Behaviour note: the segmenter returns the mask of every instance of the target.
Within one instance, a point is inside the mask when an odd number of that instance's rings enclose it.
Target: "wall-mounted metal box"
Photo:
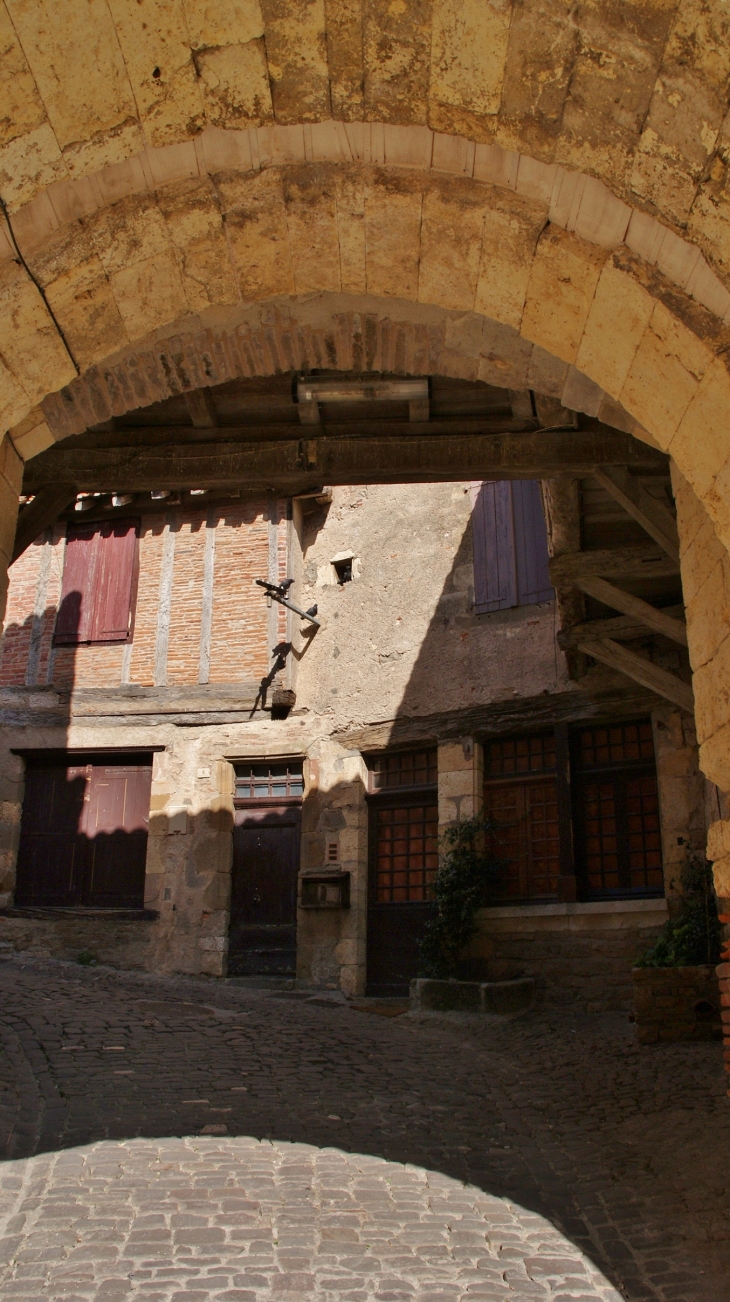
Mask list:
[[[301,877],[301,891],[300,902],[302,908],[315,909],[335,909],[350,908],[350,873],[339,870],[330,872],[308,873]]]

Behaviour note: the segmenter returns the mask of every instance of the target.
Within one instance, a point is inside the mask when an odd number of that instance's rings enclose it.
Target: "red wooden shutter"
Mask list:
[[[58,645],[75,644],[89,641],[93,622],[93,597],[97,547],[97,526],[91,524],[84,526],[69,526],[65,548],[62,589],[53,642]]]
[[[486,613],[518,605],[511,484],[507,481],[487,481],[472,485],[472,501],[473,555],[475,595],[475,613]]]
[[[554,592],[549,575],[547,533],[539,481],[511,481],[517,580],[517,604],[524,605],[553,600]]]
[[[126,641],[130,627],[132,587],[136,547],[137,529],[135,521],[125,520],[102,525],[98,532],[98,556],[94,584],[93,619],[90,640],[95,643]]]

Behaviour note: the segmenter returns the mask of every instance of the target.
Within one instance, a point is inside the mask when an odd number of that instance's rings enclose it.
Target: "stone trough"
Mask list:
[[[485,1013],[509,1016],[527,1011],[534,1003],[536,991],[536,980],[530,976],[495,982],[476,982],[422,978],[412,980],[410,984],[410,1011],[415,1012],[454,1012]]]

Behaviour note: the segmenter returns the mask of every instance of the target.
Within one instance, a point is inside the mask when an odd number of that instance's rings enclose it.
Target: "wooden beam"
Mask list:
[[[184,399],[194,427],[199,428],[217,427],[219,424],[217,415],[209,389],[204,388],[184,393]]]
[[[644,622],[627,615],[620,615],[611,618],[597,619],[578,623],[569,628],[560,630],[557,635],[558,644],[564,650],[576,648],[578,643],[605,638],[609,638],[621,641],[647,638],[651,631]],[[684,609],[680,604],[663,610],[664,614],[680,619]]]
[[[270,429],[259,431],[255,442],[251,430],[228,431],[226,441],[217,429],[216,441],[176,442],[174,431],[164,430],[165,441],[120,446],[119,434],[113,447],[67,447],[61,442],[27,463],[24,491],[34,491],[45,482],[75,482],[81,491],[146,491],[151,489],[220,488],[236,485],[275,487],[298,480],[301,492],[306,485],[449,481],[495,477],[540,478],[567,469],[575,475],[589,473],[599,460],[625,458],[630,437],[617,431],[572,431],[456,434],[447,422],[431,422],[420,426],[403,423],[384,434],[373,433],[373,422],[361,436],[352,437],[352,426],[325,427],[326,433],[312,427],[312,436],[292,437],[292,426],[284,426],[287,437],[272,439]],[[154,437],[159,441],[162,431],[158,427]]]
[[[547,528],[549,553],[551,557],[581,551],[581,517],[580,481],[573,476],[564,474],[542,480],[542,495]],[[555,584],[557,608],[561,630],[567,631],[585,618],[583,595],[573,584]],[[566,652],[566,664],[569,676],[575,680],[583,676],[585,669],[585,657],[577,651],[575,644],[565,646],[561,645]],[[536,398],[539,413],[541,402]]]
[[[579,552],[556,557],[550,563],[550,572],[553,585],[571,583],[578,587],[578,579],[584,576],[597,575],[618,579],[665,578],[679,574],[679,566],[667,556],[665,552],[652,545],[635,544],[611,549]]]
[[[75,498],[77,490],[73,484],[55,482],[41,489],[31,503],[21,508],[18,518],[12,557],[13,563],[24,552],[47,527],[54,523],[60,514]]]
[[[695,708],[692,687],[668,671],[660,668],[648,660],[611,639],[589,640],[579,645],[579,649],[599,661],[615,669],[678,706],[691,714]]]
[[[583,592],[608,606],[644,623],[646,627],[686,647],[688,646],[686,624],[670,616],[641,599],[620,589],[600,577],[584,575],[576,578],[576,584]]]
[[[679,563],[679,542],[677,524],[669,508],[651,495],[638,480],[629,474],[625,467],[601,467],[594,472],[594,478],[646,531],[675,561]]]

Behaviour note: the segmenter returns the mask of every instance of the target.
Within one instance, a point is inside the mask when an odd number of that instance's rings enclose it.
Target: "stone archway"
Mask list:
[[[412,7],[311,5],[305,14],[254,0],[233,21],[189,0],[143,12],[129,3],[93,4],[76,20],[49,1],[42,13],[10,0],[2,16],[3,49],[10,72],[0,148],[0,192],[10,214],[0,253],[0,300],[7,325],[0,338],[0,426],[9,429],[0,464],[6,508],[0,549],[9,556],[22,461],[87,422],[241,369],[257,373],[290,365],[348,365],[330,325],[317,324],[317,294],[349,296],[324,308],[330,319],[360,315],[389,369],[422,371],[439,355],[438,370],[470,376],[526,371],[525,383],[657,443],[676,464],[685,583],[704,771],[730,789],[730,704],[725,574],[730,536],[727,337],[728,210],[722,123],[727,106],[727,15],[714,2],[702,9],[702,40],[691,3],[600,17],[519,4],[467,15],[442,0],[425,16]]]

